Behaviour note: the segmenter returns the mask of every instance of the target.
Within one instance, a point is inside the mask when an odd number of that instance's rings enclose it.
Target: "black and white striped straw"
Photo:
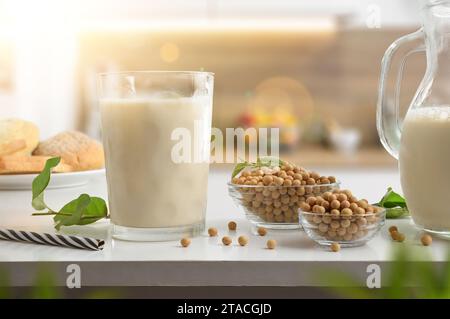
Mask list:
[[[0,239],[11,241],[15,241],[26,242],[44,245],[64,247],[97,251],[103,249],[105,243],[103,240],[85,237],[67,235],[43,233],[40,233],[29,231],[6,229],[0,228]]]

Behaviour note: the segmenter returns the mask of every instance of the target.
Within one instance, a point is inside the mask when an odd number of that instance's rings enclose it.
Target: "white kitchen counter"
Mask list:
[[[30,286],[39,262],[49,262],[59,279],[58,283],[64,285],[67,265],[74,263],[81,265],[83,286],[203,286],[213,285],[224,286],[314,286],[323,284],[313,275],[317,270],[335,268],[350,270],[356,277],[365,278],[367,265],[374,263],[387,268],[391,260],[391,247],[403,244],[391,242],[387,230],[389,225],[396,224],[407,236],[407,242],[417,251],[430,253],[434,262],[444,261],[448,242],[435,238],[432,247],[422,247],[418,241],[418,232],[408,219],[404,220],[389,221],[379,234],[365,246],[341,249],[337,254],[316,246],[302,231],[270,232],[264,237],[250,235],[250,225],[228,195],[226,185],[229,171],[213,170],[210,174],[207,220],[207,227],[213,226],[219,228],[219,237],[209,238],[207,234],[193,239],[189,248],[181,248],[178,242],[141,243],[111,240],[109,234],[109,222],[103,221],[92,225],[66,228],[63,232],[107,239],[105,250],[96,252],[13,242],[0,241],[0,268],[6,268],[11,273],[13,286]],[[32,210],[30,203],[31,191],[0,191],[0,227],[39,231],[53,232],[51,216],[30,217]],[[400,189],[397,171],[387,169],[319,170],[325,174],[332,174],[340,177],[343,182],[342,187],[351,189],[358,196],[363,196],[372,202],[379,200],[388,186]],[[91,182],[88,186],[68,189],[50,190],[46,192],[46,201],[53,207],[58,207],[82,193],[106,197],[105,179],[98,179]],[[241,233],[249,236],[249,244],[245,247],[237,246],[236,239]],[[222,246],[220,237],[226,234],[234,238],[233,246]],[[238,224],[238,232],[229,234],[226,223],[234,219]],[[265,244],[269,238],[277,239],[278,247],[274,250],[265,249]]]

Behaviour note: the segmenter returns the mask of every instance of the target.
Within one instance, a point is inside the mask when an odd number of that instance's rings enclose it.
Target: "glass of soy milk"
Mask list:
[[[105,149],[109,207],[111,220],[113,227],[113,237],[118,239],[140,241],[156,241],[173,240],[188,236],[195,236],[204,230],[206,209],[210,148],[213,89],[213,74],[205,72],[149,71],[109,73],[99,75],[99,99],[104,145]]]

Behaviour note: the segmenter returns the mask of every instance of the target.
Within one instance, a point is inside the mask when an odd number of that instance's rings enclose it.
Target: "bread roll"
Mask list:
[[[37,146],[39,142],[39,130],[37,126],[30,122],[18,119],[0,119],[0,156],[9,155],[30,155]]]
[[[40,173],[44,169],[46,161],[52,157],[46,156],[40,156],[18,155],[8,156],[4,156],[0,157],[0,175],[5,174],[19,174]],[[62,161],[51,171],[60,173],[73,171],[72,167],[71,167]]]
[[[76,171],[99,169],[104,167],[104,154],[102,145],[98,142],[90,138],[81,132],[71,131],[60,133],[53,137],[40,143],[33,153],[35,155],[56,157],[59,156],[66,164],[70,166]]]

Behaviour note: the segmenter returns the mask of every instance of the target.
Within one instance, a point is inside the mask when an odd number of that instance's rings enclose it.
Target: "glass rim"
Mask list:
[[[376,205],[370,205],[379,208],[378,212],[359,214],[353,214],[349,216],[332,216],[331,214],[327,213],[319,213],[309,212],[303,211],[300,207],[298,210],[299,215],[312,216],[317,216],[321,217],[328,216],[333,218],[334,217],[341,219],[351,219],[357,217],[362,217],[379,216],[383,216],[386,214],[387,210],[386,208]]]
[[[422,0],[423,5],[423,8],[430,8],[442,5],[450,5],[450,0]]]
[[[298,188],[303,187],[307,188],[320,187],[331,187],[336,186],[340,187],[341,183],[338,179],[336,182],[332,183],[324,184],[304,185],[294,185],[288,186],[282,185],[276,186],[278,185],[250,185],[236,184],[231,181],[228,181],[227,184],[229,187],[242,188]]]
[[[97,73],[98,78],[99,77],[112,76],[124,75],[143,74],[168,74],[189,75],[208,75],[212,76],[216,75],[212,72],[204,71],[181,71],[159,70],[144,70],[132,71],[128,71],[124,70],[126,71],[103,72]]]

